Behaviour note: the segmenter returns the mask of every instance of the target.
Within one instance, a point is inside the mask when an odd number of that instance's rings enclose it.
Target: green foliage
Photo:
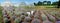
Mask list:
[[[36,5],[38,4],[34,3],[35,6],[38,6]]]
[[[38,1],[38,2],[33,4],[36,6],[43,6],[50,5],[48,6],[53,5],[58,5],[58,1],[54,2],[51,4],[51,1],[42,1],[44,2]]]
[[[58,2],[53,2],[52,5],[58,5]]]
[[[39,6],[46,5],[51,5],[51,1],[42,1],[44,2],[38,1],[38,3],[34,3],[35,6]]]
[[[38,1],[37,5],[39,6],[42,5],[42,2]]]
[[[51,5],[51,1],[47,1],[47,5]]]
[[[0,23],[2,23],[2,8],[1,10],[2,6],[0,6]]]

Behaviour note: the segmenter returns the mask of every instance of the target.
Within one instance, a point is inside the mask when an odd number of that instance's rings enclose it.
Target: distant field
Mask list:
[[[35,6],[35,9],[45,9],[56,8],[58,6]]]

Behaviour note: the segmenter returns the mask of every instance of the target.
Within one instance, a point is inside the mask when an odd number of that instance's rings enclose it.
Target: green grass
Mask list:
[[[2,23],[2,13],[0,11],[0,23]]]
[[[0,5],[0,23],[2,23],[2,8],[1,10],[2,7]]]

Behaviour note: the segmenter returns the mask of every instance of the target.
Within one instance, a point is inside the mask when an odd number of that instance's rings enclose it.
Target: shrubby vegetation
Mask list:
[[[41,6],[42,4],[42,6],[46,5],[44,6],[49,5],[57,5],[58,3],[58,1],[51,3],[51,1],[42,1],[44,2],[38,1],[38,3],[34,3],[35,6]]]
[[[51,8],[58,8],[60,6],[59,1],[54,2],[48,1],[42,1],[44,2],[38,1],[38,2],[33,4],[36,6],[55,6]],[[52,7],[47,7],[50,8]]]

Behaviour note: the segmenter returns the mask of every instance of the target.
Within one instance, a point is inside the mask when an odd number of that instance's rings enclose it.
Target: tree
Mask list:
[[[42,2],[38,1],[38,3],[34,3],[35,6],[39,6],[42,5]]]
[[[47,5],[51,5],[51,1],[42,1],[44,2],[38,1],[38,3],[34,3],[35,6]]]
[[[52,5],[57,5],[59,3],[57,2],[53,2]]]
[[[54,2],[51,4],[55,6],[55,8],[59,8],[58,1],[56,2]]]
[[[38,4],[34,3],[35,6],[38,6],[36,5]]]
[[[47,5],[50,5],[51,3],[51,1],[47,1]]]
[[[57,9],[58,8],[60,7],[60,0],[59,0],[58,5]]]
[[[47,1],[43,1],[43,5],[46,5],[47,3]]]
[[[39,6],[42,5],[42,2],[38,1],[37,5]]]

